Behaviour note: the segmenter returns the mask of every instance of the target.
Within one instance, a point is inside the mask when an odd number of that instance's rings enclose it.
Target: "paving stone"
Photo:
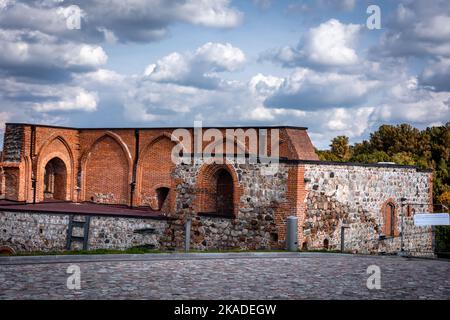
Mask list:
[[[81,290],[71,290],[67,289],[67,267],[73,263],[23,264],[9,265],[0,265],[0,279],[6,279],[0,283],[0,299],[450,299],[450,263],[446,261],[422,259],[406,259],[398,257],[317,254],[313,256],[279,258],[195,259],[136,261],[73,262],[80,266],[81,274]],[[367,275],[366,270],[369,265],[378,265],[381,270],[381,290],[370,290],[366,287]]]

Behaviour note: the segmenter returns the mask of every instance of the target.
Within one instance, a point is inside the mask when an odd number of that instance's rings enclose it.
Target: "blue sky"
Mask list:
[[[450,10],[446,1],[425,1],[288,0],[284,1],[254,0],[233,1],[223,0],[136,0],[130,1],[108,0],[71,1],[63,0],[0,0],[0,124],[3,130],[4,122],[28,122],[86,127],[191,126],[194,120],[202,120],[205,125],[287,125],[308,126],[314,145],[326,149],[332,137],[345,134],[354,142],[364,139],[381,124],[409,123],[420,128],[432,125],[441,125],[450,120]],[[367,7],[373,3],[381,8],[381,30],[369,30],[366,25]],[[80,29],[68,28],[68,21],[80,13]]]

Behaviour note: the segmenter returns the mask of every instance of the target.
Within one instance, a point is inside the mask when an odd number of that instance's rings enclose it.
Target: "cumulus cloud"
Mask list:
[[[145,42],[158,40],[166,36],[170,25],[180,22],[210,27],[227,28],[234,27],[240,24],[243,18],[243,13],[230,6],[230,0],[176,0],[172,1],[158,0],[137,0],[133,1],[111,0],[70,1],[70,5],[77,5],[81,10],[82,31],[68,30],[64,10],[69,6],[63,2],[55,1],[44,1],[15,1],[5,6],[0,12],[0,27],[6,28],[38,30],[48,34],[57,35],[64,38],[77,39],[81,41],[98,42],[113,38],[123,42]]]
[[[411,77],[389,88],[385,88],[383,101],[377,106],[373,116],[374,120],[381,122],[395,122],[406,121],[411,123],[424,124],[428,124],[437,122],[443,119],[450,119],[450,92],[434,92],[420,86],[417,77]]]
[[[419,80],[421,84],[426,86],[430,86],[436,91],[450,91],[450,58],[442,58],[437,61],[430,62],[424,69],[420,75]]]
[[[266,106],[280,108],[290,108],[306,110],[323,109],[337,107],[351,107],[356,105],[365,101],[369,91],[377,85],[377,81],[367,79],[363,75],[341,74],[331,72],[317,72],[309,69],[301,68],[297,68],[289,77],[285,78],[278,91],[277,91],[265,101]]]
[[[60,81],[69,79],[71,72],[76,72],[91,71],[103,65],[107,62],[107,55],[100,46],[74,43],[61,41],[56,37],[47,35],[38,31],[0,30],[0,46],[2,49],[0,52],[0,71],[8,75],[32,78],[37,81],[42,80],[49,80]]]
[[[350,137],[358,136],[362,134],[366,131],[370,124],[370,117],[375,109],[374,107],[362,107],[358,108],[352,109],[341,108],[337,108],[328,113],[327,114],[324,120],[328,129],[332,131],[337,131],[340,135],[344,134]]]
[[[92,112],[97,109],[98,96],[96,92],[89,92],[81,88],[76,88],[62,96],[56,101],[48,101],[40,103],[38,102],[33,104],[34,110],[43,112],[56,111],[71,111],[78,110]]]
[[[413,0],[399,3],[395,12],[387,21],[388,30],[383,35],[381,41],[381,47],[374,51],[378,54],[381,53],[385,56],[404,57],[413,56],[417,57],[440,56],[450,57],[450,31],[448,27],[450,23],[450,8],[447,1],[441,0],[429,2],[425,2],[418,0]]]
[[[91,72],[83,73],[79,73],[74,75],[74,82],[75,82],[83,86],[89,87],[96,86],[112,86],[119,85],[125,81],[126,77],[114,71],[106,69],[100,69]]]
[[[255,96],[262,98],[266,98],[275,93],[279,89],[283,82],[283,78],[267,75],[267,76],[260,73],[251,78],[248,84],[251,91]]]
[[[174,83],[187,86],[191,86],[209,89],[215,88],[221,84],[221,79],[216,75],[221,72],[231,72],[236,71],[242,68],[246,61],[245,54],[238,48],[234,47],[230,44],[213,43],[209,42],[200,47],[193,53],[187,53],[183,54],[175,52],[164,57],[155,63],[148,66],[143,74],[150,80],[160,82]]]
[[[344,24],[335,19],[331,19],[315,27],[310,29],[300,42],[296,48],[288,46],[275,50],[270,51],[263,54],[262,59],[269,59],[286,67],[309,66],[321,68],[332,67],[342,67],[356,65],[359,61],[358,55],[354,46],[357,38],[363,26],[354,24]]]

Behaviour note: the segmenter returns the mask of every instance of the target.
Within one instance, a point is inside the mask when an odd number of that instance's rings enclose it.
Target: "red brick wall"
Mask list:
[[[33,137],[33,125],[14,125],[22,126],[20,142],[20,163],[2,163],[5,174],[14,171],[14,176],[5,177],[5,188],[8,182],[8,189],[4,192],[9,199],[31,202],[35,193],[37,202],[44,200],[44,174],[47,163],[56,157],[63,161],[67,169],[66,184],[66,201],[90,201],[91,197],[100,198],[94,194],[107,196],[101,202],[129,204],[130,200],[130,184],[133,179],[133,165],[136,152],[136,142],[135,129],[79,129],[36,125]],[[139,129],[139,151],[141,159],[138,164],[136,180],[137,186],[133,201],[135,205],[147,204],[156,199],[156,189],[162,187],[170,188],[168,200],[171,209],[175,208],[175,197],[173,193],[177,184],[170,174],[173,168],[170,152],[174,143],[168,140],[173,129]],[[300,129],[279,128],[281,143],[279,157],[291,159],[314,159],[314,149],[305,131]],[[267,146],[270,147],[271,128],[267,128]],[[36,178],[36,191],[32,187],[32,178]],[[162,136],[167,137],[156,142],[155,139]],[[188,129],[192,136],[194,129]],[[244,144],[249,148],[249,140]],[[224,134],[226,129],[219,129]],[[204,147],[210,142],[206,141]],[[256,128],[256,132],[262,129]],[[239,204],[235,203],[235,209]]]
[[[126,153],[118,142],[112,136],[106,135],[98,140],[94,145],[87,156],[84,166],[84,199],[87,201],[92,201],[104,203],[124,204],[128,204],[129,200],[129,162]]]
[[[305,170],[303,165],[291,165],[288,170],[286,201],[277,207],[275,213],[275,219],[278,228],[279,240],[281,242],[285,241],[286,233],[286,220],[288,216],[296,216],[298,219],[298,244],[301,245],[302,239],[302,227],[305,214],[305,200],[308,192],[305,189],[304,174]]]
[[[174,195],[175,187],[171,174],[175,165],[173,163],[171,159],[171,152],[175,144],[166,136],[160,136],[151,141],[142,151],[139,161],[138,168],[138,184],[137,188],[138,192],[138,201],[140,205],[149,205],[155,210],[160,210],[157,198],[157,189],[164,187],[171,189],[164,203],[172,203],[175,199]],[[169,208],[174,207],[169,204]]]

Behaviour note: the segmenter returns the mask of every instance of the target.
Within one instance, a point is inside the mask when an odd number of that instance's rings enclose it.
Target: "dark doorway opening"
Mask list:
[[[329,248],[329,241],[328,239],[324,239],[323,244],[323,248],[326,250],[330,249]]]
[[[158,204],[157,202],[158,207],[157,210],[162,210],[168,196],[170,189],[166,187],[161,187],[157,189],[156,190],[157,200]]]
[[[45,167],[44,178],[44,200],[66,200],[67,190],[67,170],[64,162],[59,158],[55,157],[48,162]]]
[[[233,180],[231,175],[226,169],[222,169],[217,172],[216,203],[216,213],[220,215],[228,215],[232,216],[234,211],[233,198]]]

